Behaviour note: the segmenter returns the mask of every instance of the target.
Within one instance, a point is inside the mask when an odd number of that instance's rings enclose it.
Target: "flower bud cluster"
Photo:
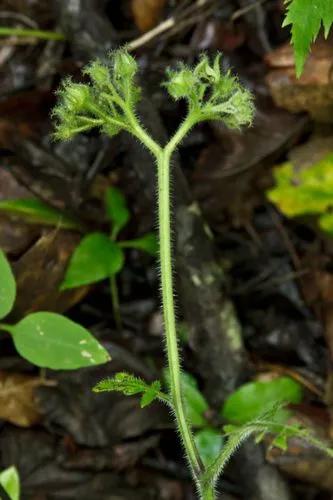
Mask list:
[[[220,54],[218,54],[211,65],[207,55],[202,56],[199,62],[194,68],[190,68],[181,63],[176,70],[167,69],[167,80],[164,84],[170,94],[175,100],[186,99],[189,105],[189,112],[196,115],[196,121],[211,120],[222,120],[229,128],[239,128],[243,125],[250,124],[252,120],[254,111],[253,100],[251,93],[243,87],[233,75],[229,71],[225,73],[221,73]]]

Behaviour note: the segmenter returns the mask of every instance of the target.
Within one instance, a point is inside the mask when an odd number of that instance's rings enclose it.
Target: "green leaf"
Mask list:
[[[91,233],[83,238],[73,254],[66,272],[65,278],[61,286],[62,291],[63,290],[97,282],[110,277],[116,274],[122,269],[124,262],[124,255],[122,249],[114,242],[103,233]]]
[[[144,251],[155,257],[157,255],[159,247],[158,239],[155,233],[151,232],[139,238],[127,241],[123,241],[118,244],[123,248],[132,248]]]
[[[288,447],[287,436],[287,434],[283,432],[282,432],[275,436],[275,437],[272,443],[272,446],[274,446],[284,451],[286,451]]]
[[[11,499],[12,500],[20,500],[20,481],[19,476],[17,470],[13,465],[0,473],[0,482],[2,486]]]
[[[114,377],[100,381],[93,389],[94,392],[109,392],[113,391],[120,392],[127,396],[138,394],[142,394],[141,403],[141,407],[144,407],[150,404],[156,399],[160,398],[161,385],[159,381],[155,381],[150,384],[148,384],[140,378],[125,372],[119,372]],[[164,401],[168,396],[164,396]]]
[[[143,408],[151,404],[154,400],[158,398],[158,395],[161,389],[161,385],[159,381],[155,381],[147,388],[144,394],[143,394],[140,402],[141,408]]]
[[[127,207],[126,200],[120,190],[114,187],[109,187],[107,190],[105,200],[106,211],[109,218],[112,223],[112,238],[115,240],[122,228],[126,225],[130,218],[130,213]]]
[[[207,426],[207,420],[204,414],[209,410],[209,406],[205,398],[198,388],[198,384],[196,380],[192,375],[187,372],[182,371],[181,376],[181,380],[183,393],[186,412],[189,421],[191,425],[198,428]],[[163,373],[167,384],[169,387],[169,379],[170,381],[169,373],[166,368]]]
[[[323,24],[326,38],[333,22],[333,2],[330,0],[287,0],[287,13],[284,21],[283,26],[291,25],[292,43],[294,47],[295,57],[296,73],[299,78],[303,70],[304,63],[310,49],[310,45],[317,37]]]
[[[61,315],[49,312],[37,312],[27,316],[15,325],[6,328],[11,334],[16,348],[20,355],[32,363],[40,367],[58,370],[69,370],[106,363],[110,358],[109,354],[99,342],[85,328]]]
[[[14,199],[10,200],[0,200],[0,212],[4,212],[22,217],[27,222],[51,226],[58,226],[59,228],[72,229],[80,229],[79,223],[62,212],[48,205],[42,201],[37,199]]]
[[[205,398],[198,388],[198,384],[193,376],[186,372],[182,372],[182,382],[183,392],[184,396],[187,415],[191,424],[195,427],[199,427],[203,426],[207,424],[207,420],[204,414],[209,410],[209,406]]]
[[[223,443],[223,437],[220,432],[213,428],[205,428],[195,433],[194,438],[201,458],[203,462],[206,467],[210,465],[217,457],[222,449]]]
[[[319,218],[319,227],[326,233],[330,236],[333,237],[333,213],[328,213],[321,215]]]
[[[331,212],[333,201],[333,153],[331,153],[320,161],[300,171],[294,167],[292,163],[285,163],[275,169],[274,174],[275,182],[275,186],[267,192],[268,198],[286,215],[291,217],[309,215],[319,215],[319,225],[326,233],[333,234],[333,218]]]
[[[12,309],[15,301],[16,295],[16,284],[14,276],[9,263],[3,251],[0,248],[0,319],[1,319],[8,315]]]
[[[272,405],[283,403],[292,403],[296,404],[301,402],[303,395],[302,388],[299,383],[288,377],[279,377],[269,381],[260,381],[247,383],[238,389],[227,398],[222,408],[221,413],[223,418],[230,422],[238,424],[244,424],[254,419],[261,414]],[[286,419],[288,415],[287,411],[283,409],[279,409],[279,417],[282,421]]]

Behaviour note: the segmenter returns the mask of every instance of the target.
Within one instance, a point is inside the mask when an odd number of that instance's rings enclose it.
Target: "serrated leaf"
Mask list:
[[[16,295],[16,284],[14,276],[9,263],[3,251],[0,248],[0,319],[1,319],[8,315],[12,309],[15,301]]]
[[[112,223],[112,238],[115,239],[121,230],[126,225],[130,218],[130,213],[127,207],[126,200],[124,196],[119,189],[113,187],[109,187],[106,192],[105,200],[106,212],[109,218]]]
[[[13,465],[0,473],[0,482],[2,486],[6,492],[9,496],[11,500],[20,500],[20,481],[19,476],[17,470]]]
[[[20,355],[32,363],[40,367],[58,370],[71,370],[105,363],[110,360],[109,354],[99,342],[92,336],[90,332],[80,325],[61,315],[49,312],[37,312],[27,316],[16,324],[6,328],[12,336],[16,348]]]
[[[122,248],[132,248],[144,251],[148,253],[153,256],[157,256],[159,246],[158,243],[158,239],[156,233],[150,232],[139,238],[134,239],[127,241],[123,241],[119,243]]]
[[[203,462],[206,467],[210,465],[217,457],[221,450],[223,445],[223,437],[220,432],[213,428],[205,428],[195,433],[194,437],[197,448],[200,456]]]
[[[330,0],[287,0],[287,13],[284,21],[283,26],[291,25],[292,43],[294,47],[295,56],[296,74],[299,77],[303,71],[305,60],[309,52],[311,44],[317,37],[323,24],[326,38],[333,22],[333,2]]]
[[[227,398],[221,410],[221,416],[231,423],[244,424],[254,419],[260,415],[273,405],[273,411],[275,404],[279,405],[282,403],[292,403],[296,404],[301,402],[303,395],[302,387],[295,381],[289,377],[279,377],[269,381],[262,381],[252,382],[245,384],[238,389]],[[277,421],[284,422],[288,417],[289,413],[284,409],[280,409],[275,417]]]
[[[153,401],[158,398],[161,389],[161,385],[159,381],[155,381],[149,384],[140,378],[125,372],[118,372],[114,377],[102,380],[93,389],[94,392],[113,392],[111,391],[120,392],[127,396],[138,394],[142,394],[141,402],[140,403],[142,408],[148,405]]]
[[[124,261],[124,257],[122,249],[114,242],[103,233],[91,233],[84,237],[72,255],[61,289],[67,289],[97,282],[110,277],[116,274],[122,269]]]
[[[149,386],[144,394],[143,394],[140,402],[141,408],[143,408],[147,406],[153,402],[157,398],[161,388],[160,382],[159,381],[155,381]]]
[[[79,223],[64,213],[48,205],[42,201],[37,199],[14,199],[10,200],[0,200],[0,212],[4,212],[21,217],[27,222],[51,226],[58,226],[59,228],[72,229],[80,229]]]

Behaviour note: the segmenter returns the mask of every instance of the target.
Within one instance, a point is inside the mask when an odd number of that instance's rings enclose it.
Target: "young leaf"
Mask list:
[[[106,211],[109,218],[112,223],[112,239],[116,239],[118,235],[122,228],[126,225],[130,218],[130,213],[127,207],[126,200],[120,190],[114,187],[109,187],[107,190],[105,200]]]
[[[64,213],[48,205],[42,201],[37,199],[14,199],[10,200],[0,200],[0,212],[4,212],[22,217],[27,222],[51,226],[56,226],[67,229],[80,229],[80,224]]]
[[[140,402],[141,408],[143,408],[151,404],[154,400],[158,398],[159,393],[161,389],[161,386],[160,381],[154,381],[147,389],[145,393],[142,396]]]
[[[99,342],[85,328],[61,315],[49,312],[37,312],[29,315],[16,324],[7,328],[13,339],[16,348],[20,355],[32,363],[40,367],[58,370],[69,370],[106,363],[110,358],[109,354]]]
[[[119,272],[123,268],[124,258],[122,249],[114,242],[103,233],[91,233],[83,238],[73,254],[66,272],[65,278],[61,286],[62,291],[63,290],[97,282],[112,276]]]
[[[220,452],[222,448],[223,444],[223,437],[219,431],[213,428],[207,427],[195,433],[194,438],[201,458],[205,466],[210,465],[216,458]]]
[[[230,422],[240,424],[244,424],[254,419],[261,414],[274,403],[292,403],[296,404],[301,402],[303,395],[302,388],[299,383],[288,377],[279,377],[269,381],[262,381],[252,382],[245,384],[238,389],[227,398],[221,410],[222,417]],[[289,415],[286,410],[280,408],[279,415],[281,421],[285,420]]]
[[[20,481],[19,476],[17,470],[13,465],[0,473],[0,483],[6,492],[9,496],[11,500],[20,500]]]
[[[148,384],[140,378],[125,372],[119,372],[114,377],[100,381],[93,389],[94,392],[109,392],[113,391],[120,392],[125,395],[129,396],[142,393],[141,403],[141,407],[144,407],[148,405],[156,399],[160,397],[160,393],[161,385],[159,381],[155,381],[150,384]],[[165,399],[166,395],[162,398]]]
[[[158,252],[158,239],[155,233],[150,232],[139,238],[127,241],[123,241],[119,243],[122,248],[132,248],[144,251],[155,257]]]
[[[322,25],[324,26],[324,31],[326,38],[333,22],[333,2],[330,0],[286,0],[287,6],[287,13],[284,21],[283,26],[291,25],[292,43],[294,47],[295,56],[296,72],[298,77],[301,75],[308,52],[309,52],[311,43],[315,40],[318,35]]]
[[[16,284],[14,276],[9,263],[3,251],[0,248],[0,319],[1,319],[8,315],[12,309],[15,301],[16,295]]]

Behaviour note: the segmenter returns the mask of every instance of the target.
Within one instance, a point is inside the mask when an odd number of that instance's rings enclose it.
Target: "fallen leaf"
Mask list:
[[[165,4],[165,0],[132,0],[132,10],[135,22],[140,31],[144,32],[152,28],[157,24],[161,17]]]
[[[34,389],[42,384],[42,379],[17,373],[10,373],[2,371],[0,374],[0,418],[21,427],[29,427],[39,422],[41,418],[34,392]]]

